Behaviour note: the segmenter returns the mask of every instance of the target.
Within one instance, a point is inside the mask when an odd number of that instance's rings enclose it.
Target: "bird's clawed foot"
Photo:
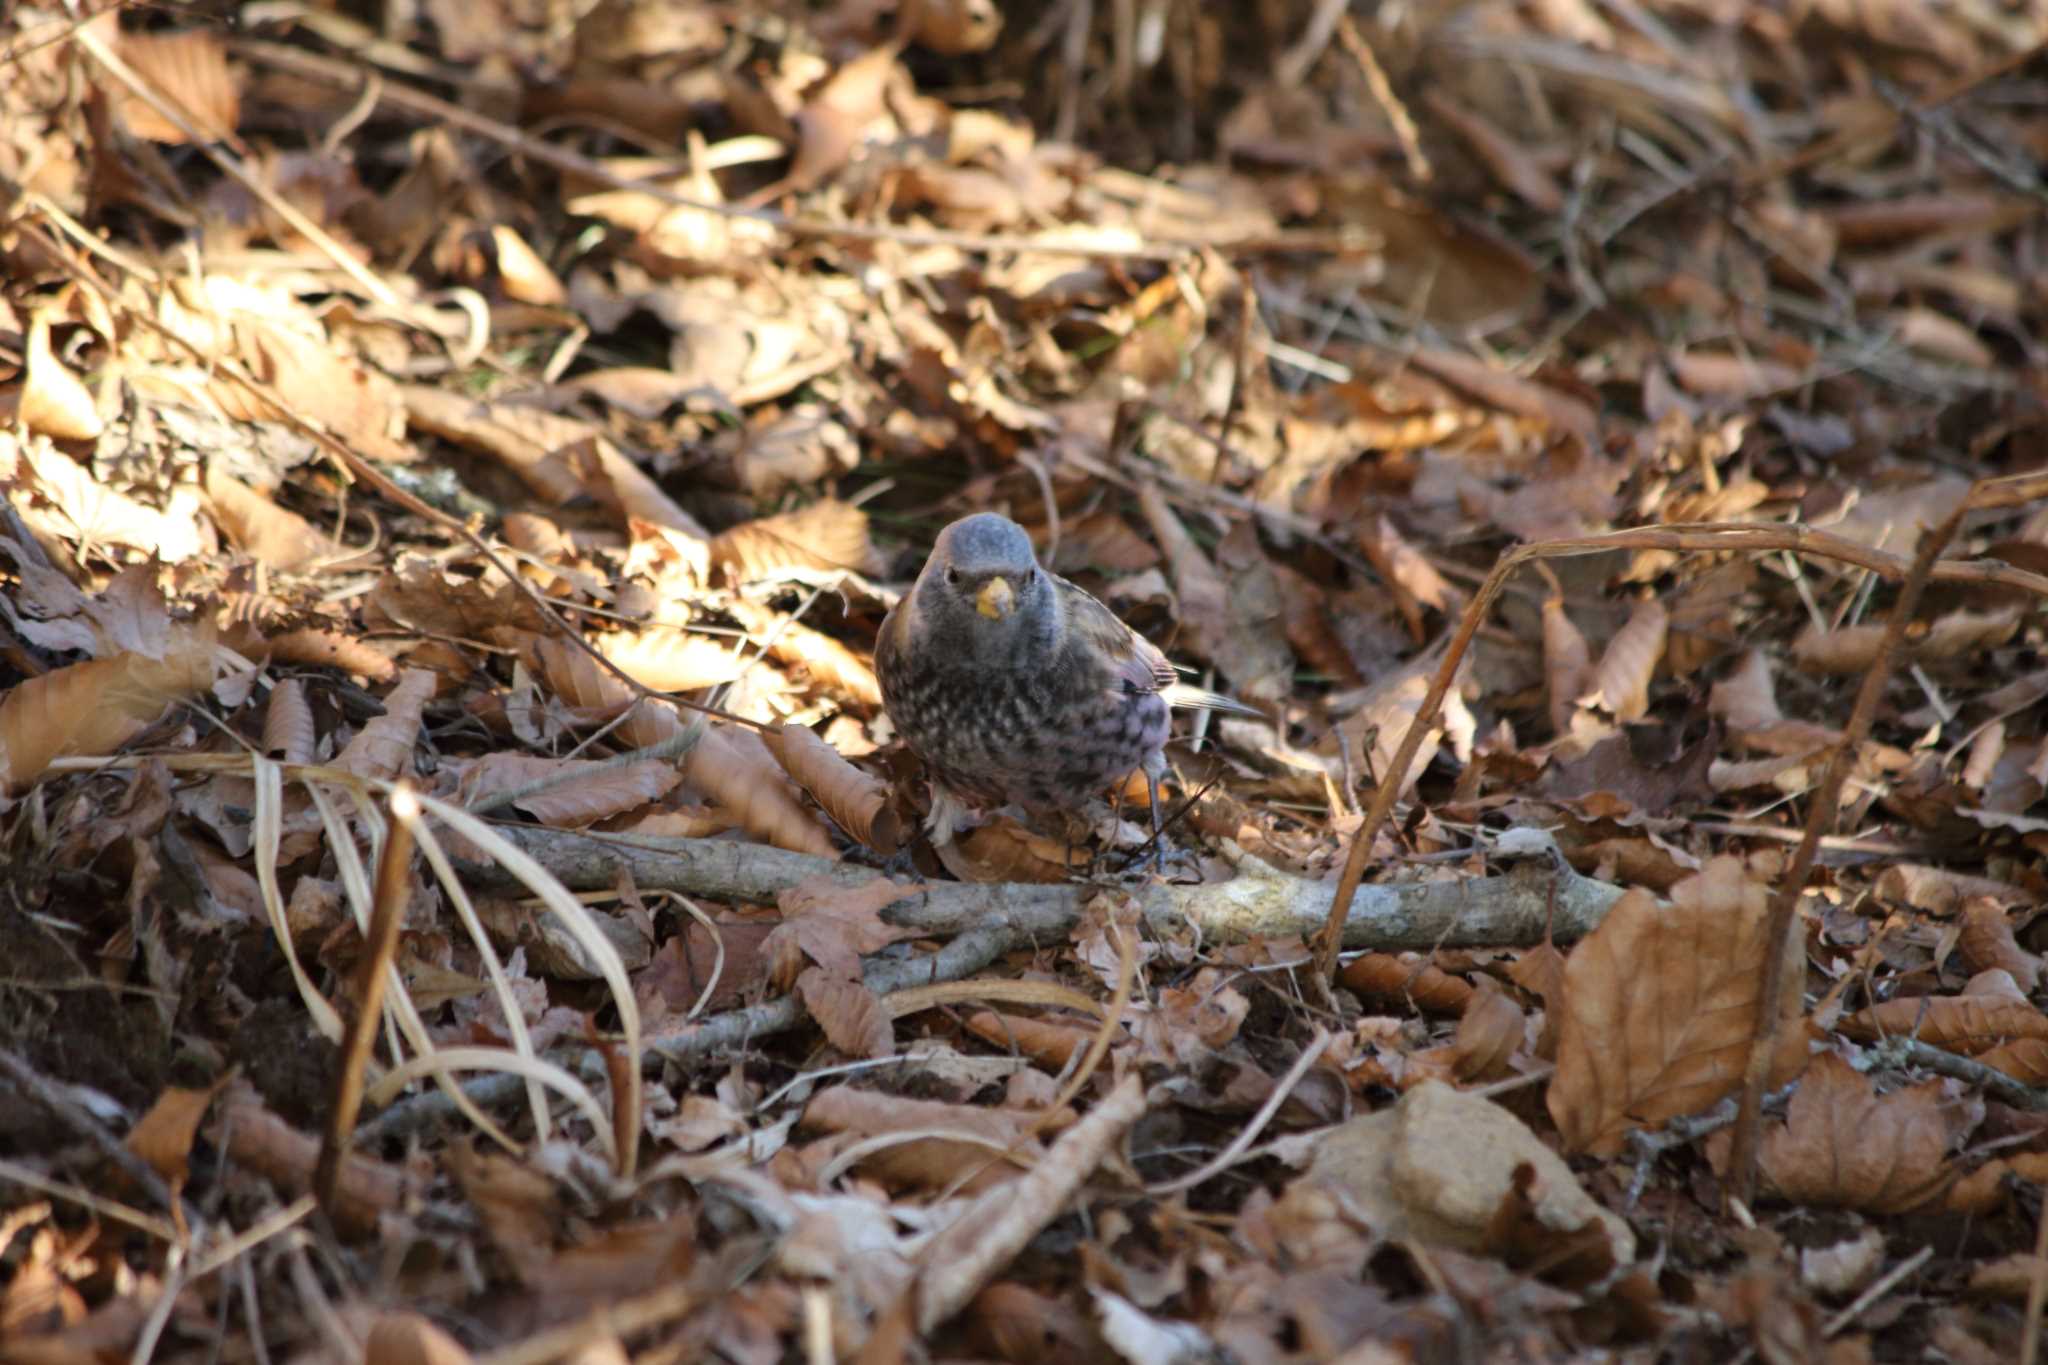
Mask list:
[[[860,865],[874,867],[893,881],[916,881],[924,878],[917,864],[916,855],[918,840],[913,837],[892,853],[885,854],[865,844],[855,844],[846,850],[846,860]]]
[[[1193,850],[1168,846],[1162,841],[1149,841],[1145,847],[1135,850],[1121,861],[1111,874],[1117,880],[1123,882],[1141,882],[1156,878],[1170,882],[1197,883],[1202,880],[1199,858]]]

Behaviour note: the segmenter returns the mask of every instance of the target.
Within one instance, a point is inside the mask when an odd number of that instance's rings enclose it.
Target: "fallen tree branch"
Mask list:
[[[1573,940],[1591,932],[1623,890],[1579,875],[1560,861],[1538,858],[1520,862],[1503,876],[1359,887],[1344,926],[1343,946],[1387,950],[1528,945],[1545,939]],[[749,843],[693,839],[640,839],[514,825],[501,831],[573,891],[616,887],[623,870],[641,890],[659,889],[728,902],[767,903],[802,882],[819,878],[853,888],[881,875],[869,869]],[[1204,941],[1302,937],[1324,927],[1334,886],[1284,873],[1248,855],[1239,855],[1240,875],[1226,882],[1193,886],[1151,884],[1130,889],[1151,930],[1162,935],[1194,934]],[[1002,928],[1017,947],[1064,938],[1098,888],[1083,885],[933,883],[884,910],[886,920],[926,935],[948,936],[972,929]],[[489,888],[510,887],[507,874],[493,865],[468,864],[464,879]]]

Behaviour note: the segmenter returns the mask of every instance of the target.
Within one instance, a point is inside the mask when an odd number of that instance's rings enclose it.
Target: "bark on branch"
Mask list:
[[[1530,858],[1498,876],[1359,888],[1344,927],[1344,946],[1385,950],[1528,945],[1544,939],[1573,940],[1591,931],[1622,893],[1620,888],[1577,875],[1560,860]],[[720,840],[624,838],[529,827],[502,830],[573,891],[615,887],[623,870],[639,888],[673,890],[702,899],[771,904],[780,892],[817,877],[855,887],[882,875],[866,868],[747,843]],[[1262,937],[1300,937],[1323,927],[1335,884],[1294,877],[1247,856],[1231,881],[1195,886],[1147,884],[1132,889],[1153,932],[1177,936],[1191,930],[1204,940],[1230,942]],[[1064,938],[1097,888],[1085,885],[933,883],[883,912],[892,923],[940,938],[971,929],[1006,928],[1019,946]],[[463,872],[474,884],[511,890],[515,885],[500,868],[470,863]]]

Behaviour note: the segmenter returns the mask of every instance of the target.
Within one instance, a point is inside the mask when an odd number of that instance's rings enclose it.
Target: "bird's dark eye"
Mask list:
[[[961,576],[957,568],[949,568],[946,571],[946,579],[949,585],[957,586],[961,580]]]

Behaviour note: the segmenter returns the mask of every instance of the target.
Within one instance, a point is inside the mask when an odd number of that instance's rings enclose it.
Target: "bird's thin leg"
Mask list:
[[[1153,862],[1155,875],[1165,876],[1165,856],[1163,822],[1161,807],[1161,792],[1158,774],[1148,765],[1145,772],[1148,788],[1152,829]]]

